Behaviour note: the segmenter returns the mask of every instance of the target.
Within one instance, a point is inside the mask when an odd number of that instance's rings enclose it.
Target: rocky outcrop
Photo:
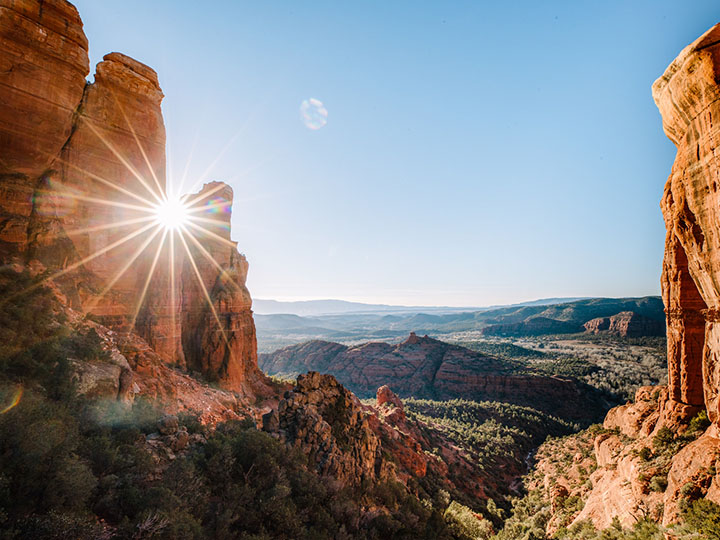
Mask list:
[[[155,71],[120,53],[110,53],[96,67],[95,82],[87,85],[73,122],[73,131],[59,155],[40,181],[36,209],[30,232],[32,255],[50,266],[63,265],[57,258],[59,253],[77,260],[84,260],[83,269],[93,277],[79,290],[82,309],[91,312],[105,324],[118,328],[127,327],[140,307],[138,301],[161,237],[152,230],[147,211],[136,209],[154,204],[165,190],[165,133],[161,110],[162,94]],[[134,241],[122,241],[144,227],[147,231]],[[165,344],[154,340],[159,352],[165,353]],[[68,239],[73,250],[69,252],[62,246]],[[138,254],[139,248],[150,238],[154,239]],[[107,246],[116,246],[98,256]],[[127,269],[127,261],[134,261]]]
[[[624,311],[610,317],[603,317],[590,320],[584,324],[585,332],[594,334],[605,333],[625,337],[662,336],[665,332],[665,325],[661,322],[630,311]]]
[[[568,496],[579,496],[583,502],[580,510],[568,516],[555,508],[547,530],[550,534],[560,526],[567,526],[589,520],[598,530],[610,527],[616,518],[625,527],[632,527],[639,519],[648,518],[669,527],[682,520],[682,507],[702,496],[720,503],[720,478],[716,472],[720,463],[720,441],[715,425],[705,431],[701,421],[692,426],[669,423],[666,409],[674,407],[666,387],[639,387],[634,402],[612,409],[608,414],[601,429],[595,428],[564,439],[546,443],[540,448],[534,478],[545,478],[544,495],[551,499],[547,478],[553,478],[565,488]],[[593,462],[583,465],[583,470],[592,472],[588,477],[572,477],[565,472],[570,466],[557,456],[573,454],[582,462],[587,455]]]
[[[429,468],[443,469],[442,463],[438,460],[429,456],[425,451],[431,449],[432,445],[422,432],[418,423],[408,421],[402,402],[398,396],[387,386],[382,386],[377,391],[375,413],[370,419],[370,426],[379,436],[383,444],[383,448],[391,454],[397,467],[395,473],[405,480],[409,478],[422,478],[426,476]]]
[[[601,419],[604,411],[603,405],[596,400],[594,394],[571,379],[531,374],[518,374],[514,367],[499,358],[412,333],[406,341],[395,345],[384,343],[368,343],[352,347],[318,341],[287,347],[272,354],[260,354],[260,367],[269,374],[304,372],[308,370],[321,370],[337,377],[340,382],[362,397],[372,396],[378,387],[391,383],[397,395],[441,400],[459,398],[505,402],[534,407],[557,416],[578,420]]]
[[[269,394],[265,378],[257,368],[255,332],[249,293],[245,284],[249,264],[230,239],[231,188],[214,182],[188,199],[201,227],[190,228],[184,239],[157,226],[151,210],[166,196],[165,159],[165,131],[161,109],[162,93],[156,73],[146,65],[117,52],[110,53],[97,65],[93,82],[88,84],[88,46],[77,10],[65,0],[0,0],[0,255],[0,262],[43,266],[62,289],[69,307],[92,315],[93,319],[117,332],[140,337],[163,362],[196,371],[225,388],[244,395]],[[87,365],[81,380],[99,380],[103,374]]]
[[[489,483],[494,486],[493,472],[479,470],[467,450],[456,446],[446,438],[442,426],[409,419],[405,413],[402,402],[387,386],[378,389],[376,405],[364,405],[332,376],[312,372],[299,376],[295,388],[286,392],[277,409],[266,413],[262,418],[262,428],[309,456],[311,466],[320,474],[331,476],[345,486],[358,486],[390,480],[404,483],[421,481],[426,477],[431,477],[430,484],[454,492],[463,492],[471,498],[487,498],[485,488]],[[451,467],[454,475],[448,474]]]
[[[597,334],[601,332],[605,332],[609,330],[610,326],[610,317],[599,317],[601,318],[596,318],[589,321],[584,324],[585,331],[589,333]]]
[[[332,376],[311,372],[299,377],[293,390],[286,392],[284,399],[279,402],[278,410],[280,435],[288,444],[303,451],[320,474],[332,476],[344,484],[358,486],[364,481],[374,482],[388,473],[383,467],[380,439],[370,427],[366,410],[355,396],[341,385]]]
[[[13,174],[35,179],[45,171],[58,154],[70,135],[73,116],[84,90],[86,77],[89,73],[88,44],[78,12],[70,3],[60,0],[41,2],[29,0],[1,0],[0,5],[0,83],[3,98],[0,102],[0,146],[4,150],[0,159],[0,175]]]
[[[719,363],[720,345],[717,315],[720,304],[720,234],[717,225],[720,214],[720,197],[717,177],[719,164],[716,157],[717,121],[720,116],[720,87],[717,82],[720,71],[720,26],[716,25],[684,50],[653,85],[653,97],[662,115],[665,134],[677,145],[677,155],[665,188],[661,205],[667,231],[662,281],[668,331],[669,391],[671,400],[693,411],[704,405],[711,419],[718,420],[720,381]]]

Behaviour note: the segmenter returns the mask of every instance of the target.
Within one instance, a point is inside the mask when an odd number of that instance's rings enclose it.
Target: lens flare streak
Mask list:
[[[23,394],[23,387],[19,386],[15,392],[11,401],[7,406],[0,410],[0,415],[6,413],[12,409],[19,404]]]
[[[69,171],[75,171],[84,177],[116,192],[121,198],[116,200],[94,196],[92,189],[86,192],[76,185],[65,185],[51,177],[46,179],[46,189],[36,189],[37,204],[46,207],[48,217],[58,217],[64,208],[74,209],[78,202],[114,208],[101,214],[111,216],[109,222],[55,232],[47,238],[64,236],[74,238],[102,231],[110,231],[111,241],[19,292],[0,300],[0,306],[80,267],[134,240],[139,243],[122,265],[103,285],[101,292],[93,295],[84,305],[87,311],[92,311],[148,249],[155,240],[157,246],[134,309],[129,329],[134,329],[162,255],[166,253],[168,257],[169,291],[173,341],[177,340],[177,296],[175,288],[177,283],[176,237],[180,239],[186,254],[184,258],[192,268],[224,342],[232,356],[228,337],[194,256],[201,253],[222,275],[227,271],[218,262],[198,238],[209,239],[235,249],[236,243],[208,229],[208,226],[229,230],[228,221],[210,217],[230,213],[230,202],[215,193],[226,187],[222,183],[198,194],[176,196],[162,184],[139,137],[120,102],[116,98],[116,104],[120,109],[151,178],[149,182],[111,142],[90,118],[83,116],[82,120],[137,181],[147,193],[140,194],[128,185],[104,178],[69,161],[60,158],[60,163]],[[194,190],[247,127],[250,117],[195,182]],[[24,390],[19,386],[9,405],[0,410],[0,414],[6,413],[20,402]],[[113,232],[136,225],[137,227],[118,238]],[[190,155],[181,180],[183,184],[189,171]],[[188,238],[196,250],[190,250]],[[141,213],[133,217],[132,212]]]
[[[130,326],[130,328],[134,328],[141,309],[143,304],[156,267],[167,237],[169,233],[172,234],[172,231],[165,229],[161,240],[156,251],[153,261],[136,307]],[[174,273],[174,262],[172,254],[170,258],[171,269]],[[174,309],[175,303],[173,290],[172,302],[171,305],[173,308],[173,318],[174,316]],[[171,286],[174,287],[174,278],[171,283]]]
[[[219,330],[226,345],[231,352],[232,352],[229,346],[229,342],[226,335],[225,331],[210,295],[202,279],[200,272],[188,246],[184,236],[181,234],[179,236],[189,258],[189,260],[204,294],[205,298],[218,326]]]

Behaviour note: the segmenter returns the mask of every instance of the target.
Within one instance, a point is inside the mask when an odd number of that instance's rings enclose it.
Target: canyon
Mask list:
[[[155,224],[153,210],[168,194],[160,78],[151,68],[123,54],[111,51],[96,67],[91,83],[87,40],[78,11],[66,0],[0,0],[0,288],[0,315],[13,322],[21,316],[49,322],[33,345],[18,351],[29,328],[12,328],[1,355],[8,383],[29,390],[28,411],[44,398],[69,417],[53,385],[67,375],[80,399],[78,426],[87,426],[93,407],[133,413],[154,406],[161,417],[149,433],[107,422],[88,435],[104,459],[111,453],[108,435],[115,428],[124,453],[147,452],[153,468],[142,475],[145,488],[157,489],[163,476],[182,478],[194,467],[207,467],[215,481],[248,456],[231,452],[261,447],[260,456],[289,461],[266,500],[281,499],[286,472],[294,467],[320,477],[324,494],[354,493],[360,504],[337,510],[355,532],[374,520],[390,531],[390,515],[441,520],[452,499],[469,504],[468,513],[490,531],[503,524],[494,497],[505,506],[530,458],[527,453],[547,433],[566,434],[574,422],[585,425],[602,417],[608,405],[573,378],[520,372],[508,360],[413,333],[399,344],[375,342],[352,346],[316,340],[258,356],[257,334],[247,282],[249,263],[231,237],[232,188],[222,182],[208,182],[183,197],[191,209],[208,223],[180,233]],[[552,507],[546,534],[588,520],[601,530],[618,522],[627,527],[646,517],[669,526],[681,520],[686,505],[702,498],[720,504],[720,232],[719,168],[715,156],[720,110],[720,24],[686,47],[653,86],[653,96],[677,153],[661,204],[667,232],[662,273],[662,295],[667,323],[668,385],[638,388],[634,401],[608,411],[603,423],[570,438],[550,440],[540,448],[529,489],[541,491]],[[663,335],[656,298],[588,299],[556,306],[522,306],[478,314],[417,317],[401,324],[474,324],[482,318],[482,334],[536,335],[563,332],[607,333],[626,337]],[[72,460],[83,446],[62,455],[70,464],[60,477],[93,477],[81,492],[126,493],[116,474]],[[446,416],[432,417],[428,412],[488,406],[473,419],[473,434],[460,433]],[[22,371],[69,335],[86,350],[67,346],[53,363],[33,373]],[[244,505],[255,463],[243,468],[227,492]],[[525,441],[511,456],[496,457],[488,441],[514,443],[513,435]],[[499,425],[502,416],[531,418],[539,433]],[[97,511],[120,531],[124,520],[104,507]],[[43,417],[28,426],[57,435],[52,422]],[[2,422],[11,423],[24,404],[3,411]],[[298,375],[294,381],[273,379],[264,373]],[[583,500],[583,507],[567,509],[567,500]],[[138,528],[153,520],[137,512]],[[0,448],[2,460],[18,451]],[[292,486],[303,500],[303,481]],[[31,432],[17,440],[44,439]],[[208,514],[196,509],[198,526]],[[217,483],[200,486],[209,493]],[[16,443],[8,436],[0,445]]]
[[[119,52],[107,53],[95,69],[93,83],[86,80],[89,73],[88,44],[78,12],[67,0],[0,0],[0,149],[0,281],[2,318],[14,324],[19,314],[48,321],[36,334],[22,327],[7,332],[9,346],[0,352],[3,386],[14,383],[50,400],[66,384],[91,424],[104,422],[102,409],[110,407],[111,416],[134,415],[149,408],[162,415],[153,431],[137,438],[131,447],[149,454],[156,468],[138,481],[153,482],[191,452],[203,452],[208,439],[221,436],[227,425],[260,427],[271,437],[311,458],[307,468],[339,488],[371,490],[386,483],[401,483],[403,496],[415,497],[408,486],[423,480],[468,497],[484,497],[487,485],[503,488],[474,467],[464,450],[446,440],[439,430],[430,442],[423,422],[406,417],[400,401],[385,387],[375,405],[363,404],[330,375],[307,374],[292,384],[270,380],[259,368],[252,299],[246,286],[249,264],[231,237],[232,188],[220,182],[206,182],[198,191],[184,196],[187,212],[201,217],[181,232],[155,223],[155,208],[168,198],[165,157],[165,130],[161,107],[163,95],[155,70]],[[59,335],[59,355],[49,367],[50,378],[29,369],[35,358],[46,357],[54,331]],[[447,460],[465,472],[455,480],[447,479]],[[445,448],[444,458],[430,453],[438,443]],[[187,422],[197,427],[189,435]]]

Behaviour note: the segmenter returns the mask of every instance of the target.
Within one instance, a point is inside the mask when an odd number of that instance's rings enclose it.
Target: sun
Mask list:
[[[162,227],[171,231],[178,230],[188,223],[189,219],[188,207],[181,198],[170,197],[166,199],[154,206],[155,218],[155,222]]]

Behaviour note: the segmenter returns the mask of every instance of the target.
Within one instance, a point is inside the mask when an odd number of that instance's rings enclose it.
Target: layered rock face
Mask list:
[[[506,402],[533,407],[557,416],[577,420],[602,418],[603,406],[588,393],[583,393],[575,381],[559,377],[513,373],[513,368],[501,359],[427,337],[421,337],[412,333],[405,342],[395,345],[384,343],[369,343],[352,347],[319,341],[284,348],[273,353],[260,355],[260,366],[266,373],[300,373],[310,370],[319,370],[336,376],[340,382],[361,396],[372,396],[378,387],[390,383],[399,395],[442,400],[460,398]]]
[[[664,335],[665,329],[665,325],[658,321],[635,313],[631,311],[625,311],[617,314],[611,317],[604,317],[593,319],[584,324],[585,332],[594,334],[605,333],[625,337],[660,336]]]
[[[139,295],[162,233],[154,228],[147,212],[132,207],[147,207],[158,199],[165,190],[165,133],[160,106],[163,97],[155,71],[119,53],[110,53],[97,65],[94,83],[88,85],[75,117],[72,134],[40,184],[37,208],[30,239],[34,255],[50,265],[61,263],[55,257],[64,251],[58,247],[58,239],[67,236],[71,241],[75,257],[86,261],[83,266],[96,280],[81,299],[84,310],[92,312],[107,324],[117,327],[128,324],[139,309]],[[135,235],[131,240],[122,242],[129,235]]]
[[[0,147],[0,253],[6,258],[27,251],[27,231],[33,208],[33,192],[40,176],[56,158],[71,133],[74,113],[82,97],[89,71],[88,45],[77,10],[67,2],[41,2],[26,0],[1,0],[0,5]]]
[[[88,46],[77,10],[66,0],[0,0],[0,262],[41,265],[49,270],[73,309],[88,313],[105,326],[124,333],[133,332],[145,339],[153,352],[165,362],[195,370],[229,390],[252,395],[254,385],[265,393],[264,378],[257,368],[255,333],[249,292],[245,286],[248,264],[230,239],[229,225],[233,191],[219,183],[208,184],[202,193],[188,198],[199,212],[204,233],[191,229],[185,240],[158,227],[151,209],[165,197],[165,131],[161,109],[162,93],[156,73],[151,68],[120,53],[108,53],[96,68],[94,83],[85,83],[89,71]]]
[[[669,381],[670,398],[676,403],[679,414],[690,415],[704,404],[712,421],[719,420],[720,362],[720,327],[717,322],[720,303],[720,232],[717,225],[720,215],[720,195],[718,191],[718,163],[715,153],[719,132],[720,106],[720,26],[715,26],[686,48],[653,85],[653,97],[662,115],[665,134],[678,146],[677,155],[666,185],[661,205],[667,229],[666,246],[662,282],[667,318]]]

